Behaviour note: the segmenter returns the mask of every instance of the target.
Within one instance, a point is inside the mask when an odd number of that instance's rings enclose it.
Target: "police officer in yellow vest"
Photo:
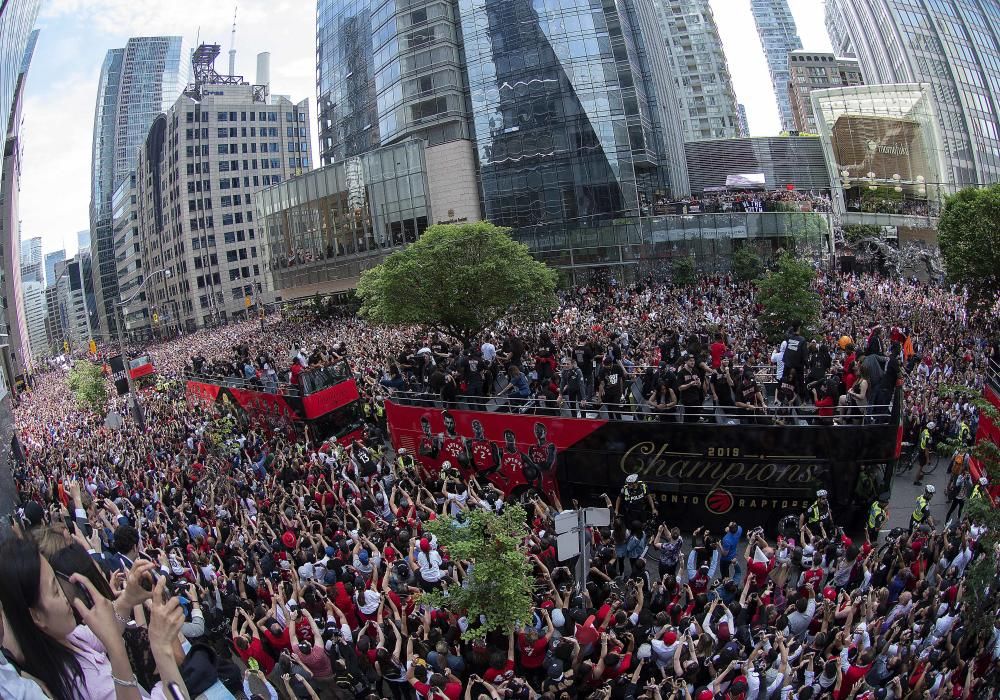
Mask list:
[[[658,513],[653,498],[644,482],[640,481],[637,474],[629,474],[615,504],[615,515],[624,517],[627,524],[634,521],[645,522],[647,518],[651,516],[656,517]]]
[[[930,503],[936,488],[932,485],[927,485],[923,493],[916,500],[916,506],[911,516],[908,530],[912,533],[915,527],[919,526],[926,523],[933,525],[933,519],[929,513]]]
[[[914,485],[919,485],[922,481],[924,475],[923,471],[925,466],[928,464],[931,457],[932,432],[935,428],[937,424],[933,421],[929,421],[920,434],[919,441],[919,468],[918,473],[914,481]]]
[[[412,455],[408,454],[407,449],[400,447],[397,453],[397,476],[400,480],[408,478],[411,482],[415,482],[417,477],[416,463]]]
[[[970,500],[987,498],[987,490],[988,480],[986,476],[981,476],[977,484],[971,493]]]
[[[828,491],[821,489],[816,492],[817,499],[800,517],[800,528],[808,526],[815,536],[820,536],[820,527],[825,535],[832,535],[834,531],[832,513],[828,501]]]
[[[870,543],[877,542],[880,530],[887,518],[889,497],[888,493],[884,493],[879,495],[878,499],[871,505],[868,515],[866,527],[867,538]]]
[[[962,444],[967,445],[971,443],[971,430],[965,420],[962,420],[958,432],[958,439]]]

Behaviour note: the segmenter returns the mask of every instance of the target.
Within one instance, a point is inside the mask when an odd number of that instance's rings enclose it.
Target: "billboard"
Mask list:
[[[902,182],[913,182],[919,176],[927,177],[931,167],[928,156],[928,150],[920,121],[898,117],[843,114],[838,117],[831,130],[831,144],[838,174],[847,170],[851,179],[867,178],[868,173],[874,173],[877,179],[888,180],[898,173]]]

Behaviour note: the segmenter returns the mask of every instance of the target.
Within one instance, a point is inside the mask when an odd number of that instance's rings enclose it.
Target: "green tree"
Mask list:
[[[99,414],[104,412],[108,399],[107,382],[100,366],[90,361],[78,360],[70,371],[67,379],[70,390],[79,405],[83,408]]]
[[[948,281],[967,287],[970,305],[975,310],[984,311],[995,305],[1000,288],[1000,184],[995,184],[987,188],[966,188],[947,198],[938,225],[938,241],[944,260]]]
[[[675,284],[686,286],[694,283],[697,279],[694,263],[690,256],[685,256],[674,259],[671,264],[671,271],[672,279]]]
[[[369,319],[380,323],[425,325],[465,342],[507,315],[514,316],[520,321],[539,321],[548,318],[557,305],[555,271],[531,257],[526,246],[509,237],[509,229],[499,228],[487,222],[432,226],[414,243],[390,256],[380,265],[363,273],[357,288],[357,295],[362,302],[360,313]]]
[[[466,513],[464,523],[452,517],[444,517],[425,523],[426,531],[436,536],[439,546],[445,547],[453,560],[472,562],[472,572],[463,586],[450,586],[446,595],[439,591],[421,594],[421,599],[434,606],[439,606],[467,616],[471,626],[463,636],[468,639],[477,638],[491,631],[511,632],[516,624],[524,625],[531,620],[533,603],[531,594],[534,583],[529,562],[523,546],[524,539],[528,533],[525,510],[519,505],[511,505],[500,514],[477,509]],[[478,624],[481,615],[486,622]]]
[[[883,230],[881,226],[869,224],[844,225],[843,230],[844,240],[853,247],[866,240],[881,240],[883,237]]]
[[[780,341],[786,330],[795,322],[801,322],[804,336],[807,328],[814,326],[819,319],[821,308],[819,295],[811,288],[816,274],[811,265],[807,262],[795,258],[791,253],[786,252],[778,259],[777,268],[768,273],[759,285],[759,299],[763,309],[761,319],[762,325],[770,341],[775,342]]]
[[[737,280],[745,282],[758,279],[762,275],[764,268],[763,261],[758,252],[748,245],[743,245],[734,252],[732,260],[732,270],[734,275]]]

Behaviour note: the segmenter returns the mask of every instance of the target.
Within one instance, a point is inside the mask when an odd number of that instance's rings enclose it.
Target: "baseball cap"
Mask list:
[[[925,492],[929,494],[934,494],[936,490],[935,486],[931,484],[928,484],[925,488]]]
[[[33,501],[28,501],[23,508],[23,518],[27,523],[29,527],[34,527],[39,525],[42,523],[44,515],[44,511],[38,503]]]
[[[563,665],[557,660],[553,660],[546,664],[545,669],[548,677],[553,680],[560,680],[563,675]]]
[[[628,475],[626,479],[626,483],[635,483],[638,479],[638,475],[633,473],[633,474]]]
[[[281,535],[281,541],[284,546],[289,549],[294,549],[297,543],[296,537],[291,531],[287,531]]]
[[[358,558],[361,564],[368,564],[369,560],[369,553],[365,550],[361,550],[358,555]]]
[[[828,494],[827,490],[823,489],[821,489],[816,492],[816,496],[819,498],[827,498]]]
[[[697,700],[713,700],[714,696],[711,690],[705,689],[697,693]]]
[[[927,423],[927,429],[933,430],[936,426],[936,425],[935,421],[931,421]]]
[[[822,592],[824,598],[831,601],[835,601],[837,598],[837,593],[836,589],[831,586],[826,586]]]
[[[988,484],[988,480],[986,476],[982,476],[979,480],[979,484],[983,486],[985,486]]]
[[[665,632],[663,638],[663,642],[668,646],[677,642],[678,636],[676,632],[672,630]]]

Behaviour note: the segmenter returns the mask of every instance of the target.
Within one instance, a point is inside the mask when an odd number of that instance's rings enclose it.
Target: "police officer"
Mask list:
[[[932,432],[936,426],[935,421],[929,421],[919,435],[919,468],[918,473],[913,483],[917,485],[921,484],[924,475],[923,471],[929,462],[931,456]]]
[[[823,536],[832,535],[834,531],[832,513],[828,501],[828,491],[821,489],[816,492],[816,500],[800,517],[800,528],[808,526],[812,531],[817,527],[822,527]]]
[[[400,480],[407,479],[415,484],[417,476],[416,464],[413,456],[409,454],[406,448],[400,447],[397,452],[397,460],[398,476]]]
[[[932,484],[925,487],[924,493],[917,497],[916,502],[916,506],[911,516],[909,524],[909,531],[912,533],[915,528],[926,523],[933,525],[933,519],[929,513],[930,503],[936,488]]]
[[[985,476],[981,476],[977,484],[971,493],[970,500],[982,499],[986,498],[988,494],[987,492],[988,478]]]
[[[867,538],[869,543],[877,542],[879,535],[879,531],[886,520],[888,515],[888,507],[889,496],[886,492],[878,496],[877,500],[873,502],[869,510],[866,526]]]
[[[964,445],[971,445],[971,430],[967,422],[963,419],[960,424],[958,435],[959,442]]]
[[[624,517],[626,523],[637,521],[644,523],[650,514],[654,517],[658,514],[653,498],[644,482],[640,481],[637,474],[631,474],[627,477],[615,504],[615,515]],[[624,511],[621,509],[624,502]]]

